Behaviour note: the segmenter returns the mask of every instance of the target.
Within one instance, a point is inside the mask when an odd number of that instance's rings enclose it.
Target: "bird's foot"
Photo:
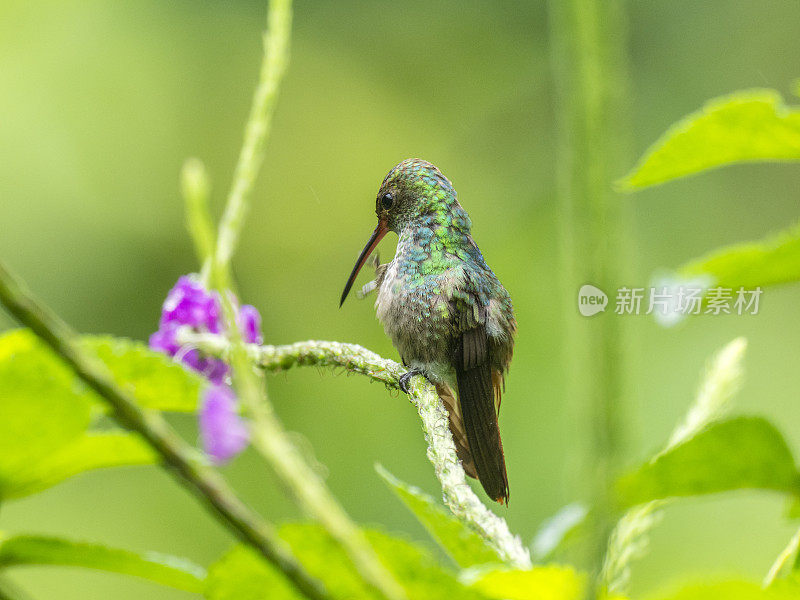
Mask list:
[[[404,393],[408,394],[410,393],[408,387],[410,383],[411,378],[416,375],[423,375],[422,371],[411,369],[405,373],[399,378],[398,383],[400,388]]]

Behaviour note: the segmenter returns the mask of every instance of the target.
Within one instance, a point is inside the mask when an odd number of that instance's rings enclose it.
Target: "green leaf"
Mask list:
[[[797,600],[800,589],[796,582],[785,581],[780,585],[771,586],[765,589],[755,583],[743,581],[729,581],[727,582],[707,583],[691,585],[684,588],[677,593],[654,596],[658,600]]]
[[[495,570],[484,573],[471,587],[484,593],[487,597],[505,600],[578,600],[585,597],[586,587],[586,576],[578,573],[572,567],[550,566],[535,567],[530,570]]]
[[[678,274],[681,278],[691,279],[699,275],[710,275],[713,279],[712,285],[736,290],[740,287],[747,289],[785,283],[800,281],[800,224],[761,241],[733,245],[716,250],[681,267]]]
[[[417,518],[431,535],[460,567],[465,568],[480,564],[502,562],[497,555],[479,536],[441,507],[429,496],[417,488],[408,485],[395,477],[380,465],[376,465],[377,472]]]
[[[199,396],[206,382],[200,375],[184,367],[162,353],[152,351],[142,342],[108,336],[84,336],[80,340],[105,363],[118,385],[132,394],[140,405],[146,408],[175,412],[193,412],[197,410]]]
[[[151,552],[140,554],[124,550],[109,548],[101,545],[82,543],[49,537],[31,536],[0,537],[0,568],[24,565],[51,565],[83,567],[139,577],[164,585],[196,593],[202,592],[205,570],[185,559]]]
[[[408,541],[373,530],[366,530],[367,538],[382,561],[407,591],[409,598],[424,598],[428,600],[451,600],[455,598],[466,600],[477,600],[483,597],[458,583],[454,575],[442,568],[428,552]],[[319,526],[311,524],[291,524],[281,527],[281,537],[287,541],[298,558],[311,572],[322,580],[330,590],[346,597],[358,590],[362,597],[372,598],[374,594],[365,588],[353,569],[349,559],[334,540]]]
[[[94,354],[106,365],[117,384],[131,393],[142,407],[173,412],[196,412],[198,405],[198,400],[206,381],[197,373],[185,368],[164,354],[152,351],[143,342],[108,336],[84,336],[79,339],[85,349]],[[13,357],[21,359],[24,354],[30,362],[47,368],[48,372],[56,373],[65,385],[90,396],[98,403],[105,406],[102,400],[82,385],[72,371],[42,342],[29,329],[17,329],[0,336],[0,362]]]
[[[89,432],[93,408],[106,407],[101,399],[78,379],[69,367],[29,330],[19,329],[0,335],[0,473],[0,498],[16,498],[39,491],[86,470],[114,466],[153,463],[156,457],[136,435],[119,432]],[[141,343],[104,337],[83,338],[82,343],[104,361],[117,381],[132,392],[145,407],[169,410],[195,411],[203,380],[199,376],[189,372],[160,354],[151,352]]]
[[[756,417],[738,417],[713,423],[692,437],[669,448],[635,471],[621,478],[618,483],[619,501],[624,508],[653,500],[713,493],[746,488],[758,488],[795,494],[800,493],[800,479],[791,452],[779,431],[765,419]]]
[[[236,546],[217,561],[210,566],[204,593],[206,598],[213,600],[303,600],[303,596],[296,592],[279,571],[266,562],[249,547],[243,546]]]
[[[485,596],[459,583],[455,576],[438,565],[430,554],[409,542],[375,531],[366,531],[368,540],[384,563],[406,590],[409,598],[431,600],[485,600]],[[314,524],[288,524],[281,528],[280,535],[289,545],[295,555],[311,574],[321,580],[334,598],[346,598],[350,600],[371,600],[378,597],[362,580],[341,548],[322,528]],[[206,597],[212,600],[294,600],[300,598],[278,572],[247,547],[237,546],[211,567],[207,578]]]
[[[779,595],[779,598],[785,597],[800,598],[800,572],[795,564],[795,570],[783,577],[772,582],[766,589]]]
[[[787,545],[778,556],[771,567],[764,581],[765,585],[770,585],[781,579],[788,577],[796,577],[800,566],[800,530],[798,530],[792,537]]]
[[[38,462],[47,458],[80,437],[90,423],[90,401],[86,390],[76,383],[68,370],[48,355],[35,349],[35,342],[27,331],[15,331],[0,337],[0,438],[0,497],[9,496],[9,482]]]
[[[786,106],[778,93],[767,88],[742,91],[709,101],[701,110],[688,116],[674,125],[646,151],[644,156],[630,174],[617,183],[622,190],[630,191],[721,166],[739,162],[766,161],[800,161],[800,109]]]
[[[98,433],[90,432],[74,440],[48,456],[43,457],[23,470],[18,470],[7,477],[4,482],[4,497],[8,499],[29,495],[50,487],[72,476],[94,469],[119,466],[153,464],[159,459],[156,453],[143,441],[137,435],[124,432],[111,431]]]
[[[573,544],[582,540],[588,533],[588,529],[592,520],[588,509],[585,505],[578,503],[572,503],[563,507],[555,514],[543,522],[536,533],[532,545],[532,552],[535,560],[539,562],[550,560],[564,552]]]

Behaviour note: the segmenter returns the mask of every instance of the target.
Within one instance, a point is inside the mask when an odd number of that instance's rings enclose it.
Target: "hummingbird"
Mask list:
[[[399,380],[400,387],[406,394],[411,376],[422,375],[434,385],[447,410],[458,457],[468,475],[479,480],[487,495],[498,502],[507,504],[509,497],[508,481],[498,421],[504,378],[512,357],[516,324],[509,294],[486,263],[471,234],[472,221],[458,201],[454,187],[435,165],[413,157],[396,165],[383,180],[376,199],[377,226],[359,256],[343,290],[339,307],[344,303],[360,270],[387,232],[392,231],[399,235],[395,256],[389,264],[376,264],[376,280],[364,286],[361,296],[376,289],[376,314],[408,370]]]

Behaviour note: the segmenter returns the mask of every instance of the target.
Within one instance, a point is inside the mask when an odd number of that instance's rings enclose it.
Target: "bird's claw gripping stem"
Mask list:
[[[410,383],[411,378],[416,375],[423,375],[422,371],[414,370],[413,369],[408,371],[401,376],[398,381],[399,388],[405,393],[408,394],[410,393],[408,387]]]

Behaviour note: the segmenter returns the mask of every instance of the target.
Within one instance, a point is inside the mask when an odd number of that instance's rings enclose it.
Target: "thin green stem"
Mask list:
[[[277,535],[273,526],[248,508],[234,493],[217,471],[197,459],[197,453],[178,436],[158,412],[142,410],[130,394],[116,385],[101,362],[84,351],[76,342],[76,334],[58,317],[35,299],[4,266],[0,263],[0,300],[17,320],[31,329],[59,355],[90,388],[106,401],[113,410],[115,419],[123,426],[139,433],[162,458],[168,471],[188,489],[240,539],[254,548],[286,576],[289,581],[308,598],[315,600],[327,600],[329,596],[320,583],[304,570]]]
[[[495,551],[500,559],[510,566],[524,569],[532,566],[529,553],[518,537],[511,533],[505,520],[493,513],[480,501],[467,482],[465,473],[457,456],[446,412],[436,391],[423,377],[413,377],[409,397],[420,415],[428,447],[427,455],[441,484],[445,502],[453,514],[475,530]],[[280,371],[296,366],[328,367],[364,375],[393,389],[399,389],[399,378],[407,371],[402,365],[382,357],[358,345],[344,343],[312,340],[281,346],[269,346],[245,345],[250,361],[268,371]],[[225,359],[230,357],[232,346],[224,337],[210,334],[198,334],[182,331],[178,336],[179,343],[198,348],[203,352]]]
[[[264,39],[264,51],[258,85],[255,92],[245,131],[244,140],[235,171],[232,185],[221,220],[217,239],[216,258],[221,264],[228,264],[235,251],[248,206],[249,197],[263,161],[263,150],[269,134],[279,86],[288,63],[292,16],[292,0],[271,0],[269,6],[267,32]]]
[[[185,203],[187,224],[199,263],[203,265],[202,281],[207,285],[210,274],[210,262],[215,250],[216,236],[210,215],[209,206],[210,183],[205,167],[199,159],[192,158],[185,161],[181,173],[181,188]]]
[[[586,493],[593,503],[594,531],[587,557],[593,570],[598,572],[612,527],[613,511],[610,489],[621,451],[624,425],[620,403],[623,391],[624,360],[619,322],[611,310],[590,319],[580,317],[575,308],[577,291],[582,284],[594,284],[610,295],[613,309],[614,290],[621,285],[624,249],[623,200],[610,191],[616,168],[614,161],[626,142],[621,118],[625,84],[623,20],[621,0],[549,0],[549,14],[553,66],[558,96],[559,153],[557,157],[564,307],[567,312],[564,351],[566,370],[567,394],[575,414],[583,423],[581,440],[586,440],[582,455],[586,457],[582,480],[588,483]]]

